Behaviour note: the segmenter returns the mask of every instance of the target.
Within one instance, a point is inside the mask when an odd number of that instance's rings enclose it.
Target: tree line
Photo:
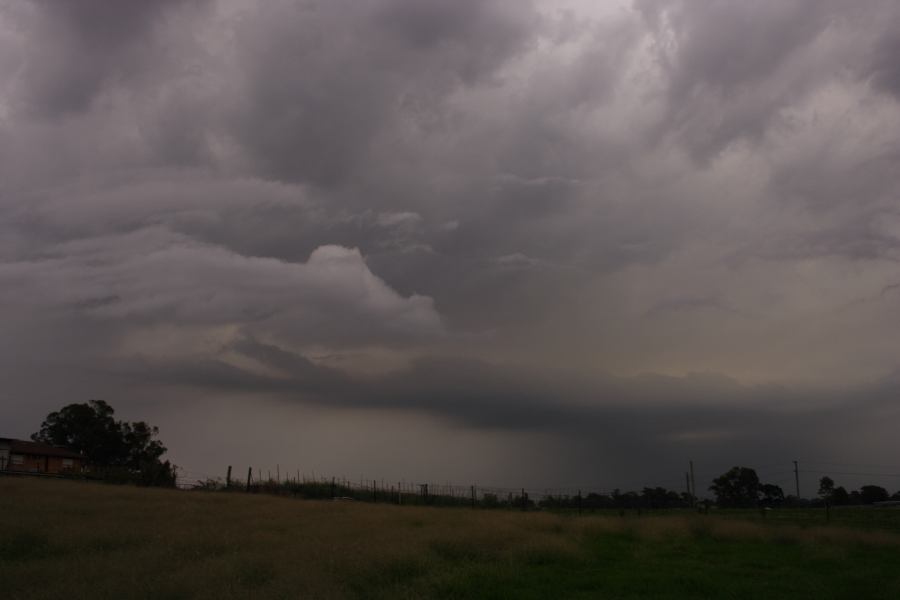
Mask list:
[[[883,487],[875,485],[863,485],[860,489],[849,492],[842,486],[836,487],[833,479],[827,476],[820,479],[817,499],[810,500],[785,495],[781,487],[773,484],[763,484],[753,468],[735,466],[714,480],[709,489],[716,495],[716,505],[725,508],[776,507],[788,505],[806,505],[825,504],[832,506],[870,505],[875,503],[893,500],[900,501],[900,490],[892,495]]]

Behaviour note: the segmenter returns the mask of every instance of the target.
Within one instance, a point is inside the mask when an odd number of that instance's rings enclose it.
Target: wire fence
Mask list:
[[[624,492],[599,486],[533,487],[511,487],[455,484],[448,482],[415,482],[403,480],[395,480],[317,476],[297,472],[289,473],[251,468],[239,475],[229,467],[226,477],[212,477],[203,473],[179,470],[177,486],[182,489],[199,489],[272,494],[314,499],[436,506],[463,506],[489,508],[567,508],[581,510],[612,508],[686,508],[694,505],[694,498],[686,492],[678,492],[658,486],[644,488],[639,492]]]
[[[333,477],[283,470],[277,465],[275,470],[249,469],[241,473],[229,467],[225,478],[179,468],[177,482],[178,488],[238,491],[284,495],[302,498],[438,506],[466,506],[492,508],[562,508],[582,510],[607,509],[654,509],[685,508],[709,505],[709,495],[702,490],[698,495],[694,478],[686,472],[684,478],[673,478],[650,484],[615,487],[590,484],[577,486],[549,487],[510,487],[478,485],[459,485],[448,482],[418,481]],[[830,463],[808,463],[810,468],[786,468],[785,464],[766,465],[759,470],[760,480],[791,491],[801,477],[808,482],[827,473],[822,468]],[[865,465],[832,464],[844,470],[831,472],[836,475],[872,476],[900,479],[900,467]],[[814,493],[806,500],[786,492],[781,502],[794,505],[820,501]],[[699,479],[710,481],[718,475],[707,469],[698,471]],[[849,470],[863,465],[869,468],[867,472]]]

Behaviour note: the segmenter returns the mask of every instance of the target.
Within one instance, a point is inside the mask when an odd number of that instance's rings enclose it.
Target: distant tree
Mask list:
[[[640,505],[640,497],[635,491],[631,491],[615,494],[619,490],[615,490],[613,498],[616,508],[625,509],[629,509],[638,508]]]
[[[831,478],[827,476],[823,476],[820,480],[819,485],[819,489],[818,494],[821,498],[827,502],[832,500],[832,495],[833,497],[835,487],[834,482]]]
[[[644,507],[655,509],[674,508],[686,506],[680,495],[676,492],[660,487],[651,488],[646,487],[642,489],[641,497],[641,501]]]
[[[870,504],[877,502],[885,501],[889,500],[890,496],[886,489],[882,487],[874,485],[866,485],[861,487],[859,493],[861,504]]]
[[[175,467],[168,461],[160,460],[166,449],[156,438],[159,429],[144,422],[115,421],[113,408],[103,400],[92,400],[87,403],[73,403],[49,414],[42,424],[40,430],[31,436],[33,440],[69,449],[81,453],[91,465],[114,468],[128,480],[147,485],[175,485]]]
[[[765,506],[774,507],[779,506],[784,503],[785,497],[784,493],[781,487],[773,484],[765,484],[759,487],[762,495],[761,501]]]
[[[591,509],[611,508],[615,505],[613,499],[608,495],[591,492],[584,498],[584,507]]]
[[[492,493],[484,493],[482,496],[482,505],[487,508],[495,508],[500,506],[501,504],[497,495]]]
[[[845,506],[851,504],[850,497],[847,491],[843,486],[837,486],[833,491],[831,497],[831,501],[833,505],[838,506]]]
[[[760,482],[755,470],[751,468],[735,466],[727,472],[715,479],[709,489],[716,495],[716,503],[722,507],[750,507],[758,505],[760,489]]]

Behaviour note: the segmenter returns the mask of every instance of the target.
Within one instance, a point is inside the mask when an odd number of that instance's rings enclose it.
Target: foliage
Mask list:
[[[850,504],[850,496],[847,491],[843,486],[837,486],[833,491],[831,496],[831,500],[834,505],[839,506],[844,506]]]
[[[873,504],[871,503],[886,501],[890,499],[890,494],[882,487],[874,485],[865,485],[860,488],[859,494],[861,503],[864,504]]]
[[[716,495],[717,506],[730,508],[739,507],[752,507],[758,503],[761,485],[755,470],[751,468],[735,466],[727,472],[714,480],[709,489]]]
[[[175,485],[175,467],[168,461],[160,460],[167,449],[157,438],[158,429],[142,421],[136,422],[117,421],[114,417],[114,409],[103,400],[91,400],[87,403],[73,403],[49,414],[42,424],[40,430],[31,436],[33,440],[69,449],[81,453],[97,473],[102,473],[112,480],[123,480],[145,485]]]
[[[762,494],[761,502],[764,506],[771,507],[777,507],[782,505],[785,500],[785,496],[781,487],[773,484],[763,484],[760,488],[761,496]]]
[[[824,476],[820,479],[818,495],[825,501],[831,501],[834,495],[835,487],[833,479],[827,476]]]

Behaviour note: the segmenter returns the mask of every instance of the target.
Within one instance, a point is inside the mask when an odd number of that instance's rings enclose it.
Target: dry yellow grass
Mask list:
[[[578,518],[550,514],[308,501],[237,493],[191,492],[0,477],[0,580],[10,598],[288,598],[547,597],[548,590],[558,590],[558,597],[592,597],[590,591],[606,589],[608,597],[659,597],[662,589],[671,591],[670,597],[709,597],[710,590],[730,590],[733,597],[753,597],[760,583],[746,565],[791,566],[767,591],[769,597],[788,596],[801,585],[816,587],[822,576],[838,582],[818,589],[819,597],[831,597],[827,590],[860,589],[857,575],[840,572],[841,565],[853,560],[867,568],[869,580],[897,564],[874,564],[868,557],[878,557],[879,548],[900,545],[900,537],[890,533],[832,528],[805,528],[699,516],[589,517]],[[900,581],[880,586],[887,591],[900,589]]]

